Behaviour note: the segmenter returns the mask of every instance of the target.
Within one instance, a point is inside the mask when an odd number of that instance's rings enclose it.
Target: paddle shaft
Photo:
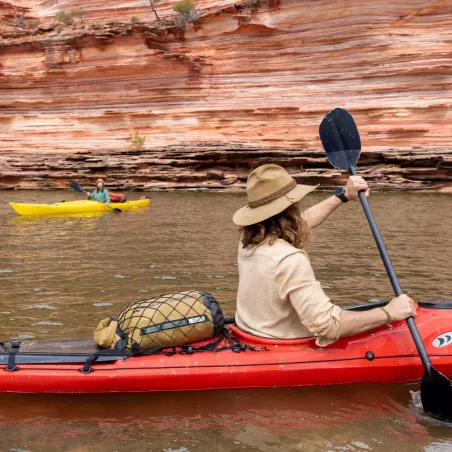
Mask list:
[[[372,232],[385,267],[396,296],[401,296],[403,292],[400,285],[393,266],[385,246],[364,192],[360,190],[359,197],[361,203]],[[427,372],[430,373],[432,365],[413,317],[410,317],[406,319],[407,324],[423,364]],[[356,167],[350,166],[348,171],[354,176],[358,175]]]

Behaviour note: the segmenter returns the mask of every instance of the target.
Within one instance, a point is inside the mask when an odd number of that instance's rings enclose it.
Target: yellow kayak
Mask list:
[[[146,207],[150,204],[150,199],[138,199],[140,200],[128,201],[121,203],[109,203],[110,208],[98,201],[86,200],[63,202],[52,204],[36,204],[16,203],[10,202],[11,207],[20,215],[28,215],[32,216],[37,215],[46,215],[67,214],[91,212],[110,212],[115,208],[122,210],[131,210],[140,207]]]

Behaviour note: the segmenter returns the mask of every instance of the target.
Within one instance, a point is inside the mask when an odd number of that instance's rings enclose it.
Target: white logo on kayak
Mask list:
[[[452,344],[452,332],[446,332],[437,337],[433,340],[433,346],[438,348],[447,346],[451,344]]]

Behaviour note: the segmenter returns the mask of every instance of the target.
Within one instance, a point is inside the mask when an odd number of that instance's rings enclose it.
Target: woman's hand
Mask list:
[[[355,201],[359,200],[358,193],[360,191],[364,191],[366,197],[369,196],[369,188],[366,181],[360,176],[350,176],[347,181],[344,193],[348,200],[352,200]]]
[[[339,328],[339,336],[344,337],[351,336],[365,332],[388,323],[387,314],[383,312],[383,309],[377,307],[366,311],[355,311],[341,310]],[[404,320],[411,316],[416,317],[416,304],[411,298],[404,294],[395,298],[389,303],[384,308],[390,316],[392,321],[397,321]]]
[[[401,295],[391,300],[391,301],[386,307],[386,309],[390,315],[393,321],[397,321],[404,320],[411,316],[415,318],[417,314],[416,309],[416,303],[409,297],[405,294]]]

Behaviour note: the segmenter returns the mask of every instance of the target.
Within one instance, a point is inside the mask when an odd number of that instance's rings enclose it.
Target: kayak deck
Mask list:
[[[71,201],[52,204],[37,204],[17,203],[9,202],[10,206],[20,215],[27,215],[31,216],[40,215],[53,215],[98,212],[110,212],[115,208],[122,210],[131,210],[140,207],[145,207],[149,206],[150,198],[135,200],[122,203],[109,203],[110,208],[98,201],[86,200]]]
[[[325,348],[315,346],[315,338],[288,340],[274,340],[253,336],[242,331],[235,326],[230,326],[230,332],[244,343],[257,347],[259,351],[247,350],[239,353],[229,350],[217,352],[196,352],[192,354],[175,354],[169,357],[164,354],[137,356],[123,359],[112,351],[113,355],[103,356],[91,364],[91,372],[85,373],[81,372],[85,360],[99,351],[92,339],[23,342],[16,357],[17,370],[12,372],[0,372],[0,392],[29,392],[84,393],[174,391],[262,387],[284,387],[318,385],[329,385],[360,382],[401,383],[419,380],[423,373],[423,367],[405,322],[397,322],[392,329],[385,327],[351,338],[344,338]],[[452,330],[452,309],[419,309],[417,323],[434,366],[446,375],[452,375],[452,345],[434,346],[440,336]],[[0,354],[0,365],[5,368],[10,356],[5,352]]]

